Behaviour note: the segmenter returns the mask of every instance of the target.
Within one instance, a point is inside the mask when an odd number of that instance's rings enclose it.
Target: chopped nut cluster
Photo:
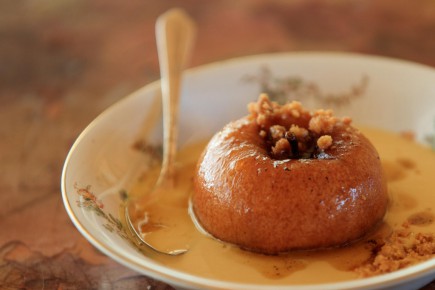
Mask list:
[[[320,153],[331,147],[333,143],[333,139],[330,135],[338,123],[342,123],[349,126],[352,120],[348,117],[340,119],[334,116],[332,110],[317,110],[312,114],[303,108],[300,102],[294,101],[283,105],[270,101],[266,94],[262,94],[256,103],[250,103],[248,108],[252,116],[260,127],[260,136],[266,140],[269,152],[272,157],[279,160],[285,159],[314,158]]]

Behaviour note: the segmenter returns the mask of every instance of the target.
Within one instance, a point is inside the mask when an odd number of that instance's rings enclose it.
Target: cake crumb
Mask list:
[[[391,236],[380,243],[380,247],[376,248],[371,258],[362,265],[353,270],[361,277],[370,277],[381,274],[389,273],[415,264],[429,259],[435,256],[435,233],[415,233],[410,230],[409,223],[405,222],[402,227],[395,231]]]

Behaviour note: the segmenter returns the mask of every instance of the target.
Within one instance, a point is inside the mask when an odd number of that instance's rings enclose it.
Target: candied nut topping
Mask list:
[[[331,146],[333,141],[331,136],[329,135],[322,135],[317,141],[317,147],[318,145],[319,149],[324,150],[330,147]]]
[[[289,132],[295,136],[297,138],[305,138],[309,135],[309,131],[308,130],[304,128],[300,128],[300,127],[294,124],[292,124],[289,130]]]
[[[291,150],[291,146],[288,140],[284,138],[282,138],[278,140],[272,148],[272,153],[274,156],[278,156],[290,154]]]
[[[256,103],[249,103],[248,108],[251,117],[260,127],[259,135],[265,140],[268,147],[268,151],[272,158],[280,160],[286,159],[315,158],[333,145],[334,139],[330,136],[337,124],[350,125],[351,119],[347,117],[341,119],[334,116],[332,110],[327,110],[321,109],[312,113],[302,107],[300,102],[295,101],[282,105],[271,101],[266,94],[262,94]]]
[[[274,125],[269,128],[270,136],[275,142],[277,142],[281,139],[285,137],[286,131],[287,131],[285,127],[280,125]]]
[[[320,109],[315,112],[309,123],[309,130],[314,132],[317,134],[327,134],[332,132],[334,127],[338,120],[338,118],[334,117],[333,114],[332,110],[326,110]]]

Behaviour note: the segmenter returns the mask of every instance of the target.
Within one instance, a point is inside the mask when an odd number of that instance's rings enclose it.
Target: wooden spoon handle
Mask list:
[[[164,133],[163,138],[163,158],[162,169],[160,179],[173,179],[175,158],[177,148],[178,128],[177,124],[178,120],[179,102],[182,72],[185,66],[191,50],[196,30],[195,24],[182,9],[174,8],[161,15],[157,20],[156,25],[156,35],[158,54],[160,66],[162,96]]]

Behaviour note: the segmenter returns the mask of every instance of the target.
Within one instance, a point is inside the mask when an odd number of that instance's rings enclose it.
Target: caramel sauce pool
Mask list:
[[[188,203],[192,188],[192,180],[198,157],[206,143],[192,145],[179,152],[176,185],[173,191],[165,193],[156,204],[146,210],[153,224],[147,237],[151,242],[170,247],[179,246],[188,247],[189,251],[185,255],[174,257],[152,253],[152,259],[170,268],[202,277],[231,282],[265,284],[297,284],[337,282],[354,279],[359,276],[352,270],[371,258],[373,247],[372,240],[388,236],[406,221],[410,222],[412,231],[426,233],[435,232],[435,196],[433,192],[435,185],[435,153],[427,148],[405,139],[395,134],[376,129],[362,129],[361,131],[370,139],[379,152],[387,178],[390,202],[384,221],[378,228],[356,243],[336,249],[294,252],[277,256],[269,256],[248,252],[231,245],[223,243],[205,235],[197,230],[188,213]],[[131,195],[139,195],[147,191],[158,173],[158,170],[147,172],[131,190]]]

